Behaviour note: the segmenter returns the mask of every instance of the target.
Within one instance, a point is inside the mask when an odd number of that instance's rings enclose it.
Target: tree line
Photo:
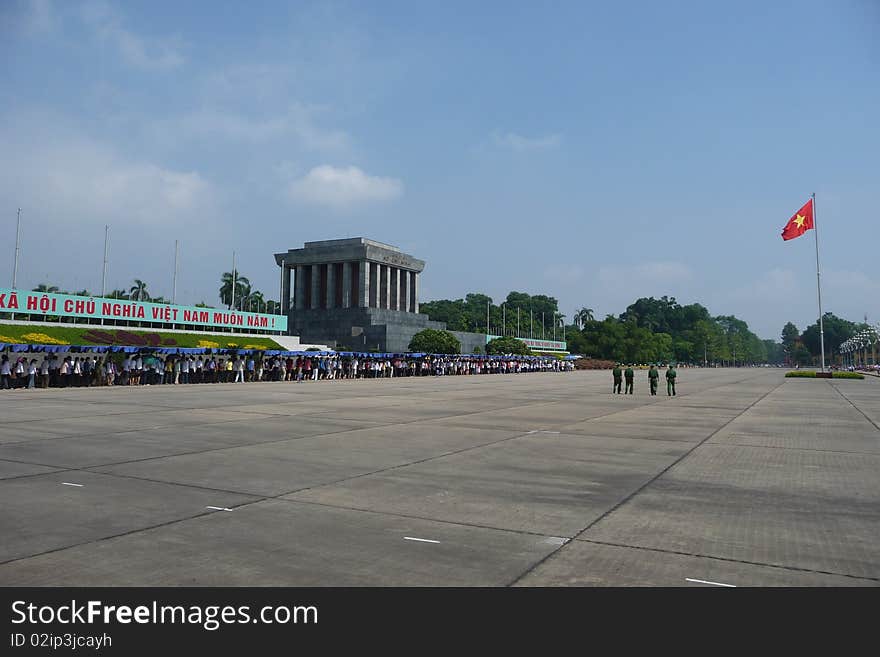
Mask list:
[[[786,363],[793,365],[803,365],[818,364],[821,357],[820,328],[818,320],[801,332],[793,322],[786,323],[782,330],[781,336],[782,342],[781,346]],[[822,317],[823,322],[826,364],[840,362],[840,345],[857,333],[868,328],[867,321],[861,322],[854,322],[838,317],[833,312],[825,312]]]
[[[532,295],[522,292],[511,291],[503,302],[495,304],[490,296],[482,293],[469,293],[462,299],[453,300],[445,299],[420,303],[420,312],[428,315],[432,320],[445,322],[449,331],[468,331],[493,334],[501,336],[552,338],[555,322],[557,339],[562,339],[564,315],[559,313],[557,298],[545,295]]]
[[[480,293],[469,293],[463,299],[431,301],[420,305],[420,311],[429,315],[432,320],[445,322],[450,330],[486,332],[487,325],[491,334],[552,339],[555,322],[557,339],[565,339],[570,352],[596,358],[629,362],[676,362],[720,364],[780,363],[784,358],[782,345],[772,340],[763,340],[751,331],[746,322],[732,315],[712,316],[702,304],[681,305],[673,297],[639,298],[618,316],[609,315],[602,320],[595,318],[592,308],[583,307],[574,314],[571,323],[565,324],[565,316],[559,312],[557,299],[547,295],[531,295],[521,292],[510,292],[502,304],[494,304],[490,296]]]
[[[731,365],[781,362],[783,356],[780,345],[772,340],[763,340],[750,330],[746,322],[732,315],[711,316],[707,308],[698,303],[681,305],[672,297],[663,296],[659,300],[652,297],[638,299],[617,316],[609,315],[600,321],[594,318],[590,309],[583,309],[576,314],[577,323],[565,328],[569,351],[592,357],[633,363],[668,362]]]

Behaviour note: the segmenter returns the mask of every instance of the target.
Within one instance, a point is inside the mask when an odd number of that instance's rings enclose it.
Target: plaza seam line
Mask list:
[[[826,450],[817,448],[799,447],[776,445],[761,445],[746,443],[709,443],[712,445],[732,447],[747,447],[763,449],[776,449],[800,451],[820,452],[831,454],[838,454],[859,455],[873,457],[880,457],[880,452],[853,451],[849,450]]]
[[[123,532],[115,535],[97,539],[86,540],[81,542],[44,551],[21,557],[15,557],[11,559],[0,561],[0,566],[47,555],[62,551],[79,547],[112,539],[119,538],[138,533],[138,532],[156,529],[175,524],[184,520],[189,520],[205,516],[215,515],[214,512],[205,511],[185,518],[176,519],[143,528],[138,528]]]
[[[856,410],[876,429],[880,432],[880,426],[875,422],[860,409],[841,391],[837,385],[834,385],[830,382],[826,382]]]
[[[0,561],[0,565],[37,557],[52,553],[93,543],[98,543],[136,533],[140,531],[146,531],[194,519],[211,514],[203,512],[150,526],[139,528],[113,535],[102,537],[73,544],[4,561]],[[439,455],[418,461],[399,465],[372,472],[354,476],[320,485],[333,485],[357,478],[415,464],[461,452],[521,437],[526,434],[517,435],[482,445],[472,447],[447,454]],[[258,498],[248,502],[247,501],[232,508],[239,508],[264,501],[276,499],[281,497],[320,486],[313,486],[296,489],[273,496],[267,496],[261,497],[252,493],[246,493],[217,489],[211,489],[217,492],[223,492],[236,495],[241,495]],[[135,479],[159,484],[198,488],[189,484],[144,478],[128,475],[117,475],[112,473],[96,472],[89,470],[77,469],[83,471],[112,477],[116,476],[124,478]],[[416,420],[399,424],[411,424],[418,421]],[[520,405],[509,407],[514,409]],[[220,450],[206,450],[210,451],[222,451]],[[283,441],[271,441],[275,442],[285,442]],[[92,466],[96,467],[106,467],[104,466]],[[343,431],[338,433],[347,433]]]
[[[811,573],[835,576],[865,581],[880,582],[880,577],[875,577],[863,575],[859,575],[814,569],[803,567],[763,562],[744,560],[698,553],[692,553],[661,548],[638,546],[592,539],[578,538],[579,542],[611,547],[653,552],[732,563],[758,566],[796,572]]]
[[[134,529],[117,534],[84,541],[66,546],[55,548],[42,552],[35,553],[27,556],[18,557],[4,561],[0,561],[0,565],[11,563],[41,556],[94,543],[99,543],[104,541],[126,536],[137,533],[140,531],[147,531],[162,527],[169,526],[177,523],[192,520],[203,516],[212,515],[209,513],[203,512],[194,515],[176,519],[154,525]],[[523,437],[528,434],[522,434],[483,445],[467,448],[448,454],[440,455],[414,462],[380,470],[374,472],[343,479],[333,482],[297,489],[274,496],[265,497],[244,503],[235,508],[246,506],[268,500],[283,498],[285,496],[323,486],[333,485],[353,479],[380,473],[389,470],[397,469],[423,462],[470,450],[505,441]],[[186,484],[141,478],[128,475],[117,475],[109,473],[93,472],[93,474],[102,474],[108,476],[117,476],[125,478],[137,479],[154,483],[195,488],[205,488],[202,487]],[[654,401],[637,407],[622,409],[586,419],[581,421],[588,421],[605,417],[647,406],[652,406],[669,400],[660,400]],[[553,551],[518,578],[514,582],[518,581],[541,563],[570,543],[570,542],[561,546]],[[236,491],[228,491],[220,489],[208,489],[218,492],[225,492],[231,494],[248,496],[249,497],[260,497],[250,493],[240,493]],[[733,384],[725,383],[716,386],[704,387],[697,392],[701,393],[719,387],[724,387]],[[411,420],[411,421],[386,425],[384,426],[397,426],[417,423],[425,420]],[[740,415],[744,413],[776,388],[774,388],[741,412]],[[475,411],[477,412],[468,413],[452,416],[450,417],[459,417],[467,415],[476,415],[487,411]],[[521,403],[515,405],[496,410],[508,410],[512,408],[519,408],[523,405]],[[705,440],[709,439],[733,420],[730,421],[708,436]],[[91,470],[78,468],[74,468],[69,471],[80,471],[91,472]],[[147,460],[152,460],[155,458],[167,458],[165,457],[154,457],[130,462],[137,462]],[[204,450],[207,451],[221,451],[224,449],[234,449],[231,447],[226,447],[215,450]],[[749,380],[756,377],[750,377],[733,383],[738,383]],[[284,442],[289,439],[275,441],[268,441],[273,443],[280,442]],[[349,431],[355,431],[359,429],[353,429],[336,433],[345,433]],[[109,464],[114,465],[124,464],[129,462],[122,462],[117,464]],[[687,393],[683,396],[688,396],[695,393]],[[107,466],[89,466],[93,468]],[[575,534],[575,537],[582,533],[582,531]],[[691,451],[700,445],[698,444],[690,451]],[[587,526],[592,526],[596,521]],[[608,512],[599,518],[606,516]],[[319,435],[310,437],[321,437]],[[331,434],[320,434],[323,435],[333,435]],[[52,473],[42,473],[45,474],[54,474]],[[181,411],[186,409],[177,409]],[[507,532],[512,530],[503,530]],[[544,534],[535,534],[542,536]],[[45,466],[48,467],[56,467],[54,466]],[[691,452],[686,452],[686,455]]]
[[[352,431],[364,430],[372,428],[383,428],[408,425],[423,422],[438,422],[450,418],[455,418],[473,415],[477,415],[488,412],[494,412],[508,410],[522,407],[521,403],[488,411],[477,411],[455,415],[437,417],[426,420],[421,418],[402,422],[383,425],[379,427],[361,427],[341,430],[341,431],[301,436],[288,437],[283,439],[214,448],[189,452],[174,453],[161,456],[147,457],[140,459],[135,459],[124,461],[76,467],[77,466],[62,466],[30,461],[18,460],[0,456],[0,460],[29,465],[36,465],[44,467],[59,468],[59,471],[84,471],[88,472],[92,471],[99,472],[97,468],[116,466],[178,456],[195,455],[211,452],[250,446],[258,446],[283,442],[305,438],[315,438],[325,436],[335,435]],[[135,433],[146,430],[141,428],[111,432],[107,432],[99,434],[75,434],[56,436],[50,438],[36,439],[29,441],[25,441],[10,443],[5,443],[0,446],[0,452],[3,445],[14,445],[42,441],[68,438],[113,436],[122,433]],[[585,418],[569,424],[563,425],[560,428],[573,425],[600,419],[646,406],[651,406],[665,402],[667,400],[658,400],[637,407],[615,410],[611,412]],[[301,415],[291,416],[283,414],[259,414],[268,417],[297,417],[320,420],[329,419],[345,420],[346,418],[335,418],[316,417],[313,415]],[[237,422],[248,421],[245,419],[229,419],[221,421],[207,424],[201,426],[212,426]],[[720,384],[717,386],[711,386],[700,390],[699,392],[704,392],[717,387],[723,387],[730,384]],[[516,431],[512,429],[488,429],[484,427],[479,427],[488,431]],[[348,418],[347,421],[368,421],[354,418]],[[32,475],[24,475],[27,476],[38,476],[41,474],[52,474],[50,473],[37,473]],[[559,403],[557,402],[541,402],[533,405],[541,405],[547,403]],[[286,494],[298,492],[304,489],[297,489]],[[159,480],[155,483],[169,483]],[[632,439],[635,440],[654,440],[652,439]],[[233,493],[239,493],[239,491],[226,491]],[[692,441],[674,441],[690,443]],[[686,396],[697,393],[686,393]],[[249,495],[254,495],[251,493],[243,493]],[[366,400],[369,397],[361,397]],[[154,481],[149,479],[144,479],[147,481]],[[328,411],[325,413],[332,413],[332,411]],[[224,490],[222,489],[211,489],[214,490]],[[130,414],[125,413],[119,415]]]
[[[462,527],[544,538],[564,538],[566,542],[572,539],[523,529],[513,529],[463,521],[447,520],[385,510],[366,509],[362,508],[303,499],[289,499],[282,497],[269,500],[294,505],[302,504],[318,506],[328,508],[401,518]]]
[[[591,522],[574,536],[575,540],[605,518],[620,508],[652,484],[713,437],[782,386],[785,382],[784,378],[781,382],[755,400],[740,413],[723,424],[715,430],[638,488]],[[563,545],[559,547],[534,564],[506,586],[514,586],[567,546]]]
[[[256,443],[248,443],[241,445],[235,445],[188,452],[183,452],[168,454],[162,456],[146,457],[142,459],[135,459],[124,461],[76,467],[77,466],[63,466],[5,458],[0,459],[15,463],[53,468],[58,468],[58,471],[93,471],[100,472],[97,468],[113,467],[116,466],[178,456],[194,455],[229,449],[234,449],[242,447],[263,445],[284,442],[305,438],[310,438],[333,435],[354,431],[369,429],[373,427],[361,427],[359,428],[345,429],[337,432],[333,432],[303,436],[295,436],[272,441],[267,441]],[[418,419],[393,424],[383,425],[384,427],[399,426],[421,422],[438,421],[452,417],[453,418],[461,417],[469,415],[476,415],[487,412],[495,412],[501,410],[508,410],[512,408],[519,408],[522,404],[518,404],[513,406],[496,409],[492,411],[481,411],[451,416],[445,416],[428,420]],[[562,425],[560,428],[604,418],[619,413],[654,405],[658,403],[663,403],[662,400],[637,407],[619,410],[608,413],[590,417],[580,420],[570,424]],[[74,438],[82,436],[89,436],[89,434],[72,434],[74,435],[60,436],[43,439],[36,439],[32,441],[26,441],[10,443],[4,443],[9,445],[22,444],[44,440],[53,440],[65,438]],[[116,432],[110,432],[99,434],[94,434],[90,437],[110,436],[122,433],[136,433],[146,429],[133,429]],[[227,424],[233,422],[240,422],[246,420],[231,419],[223,421],[209,424],[204,426],[212,426],[222,424]],[[281,414],[271,414],[266,417],[278,416],[283,417],[293,417]],[[21,475],[24,476],[37,476],[51,473],[35,473],[31,475]],[[717,387],[722,387],[724,385],[701,389],[701,392]],[[294,417],[310,418],[311,416],[303,415]],[[692,441],[667,441],[670,442],[682,442],[689,443]],[[350,419],[350,421],[363,421],[365,420]],[[652,439],[632,439],[635,440],[654,440]],[[22,477],[11,477],[6,479],[20,478]],[[327,419],[318,417],[313,419]],[[295,490],[288,494],[300,491]],[[581,434],[569,434],[577,436]],[[252,493],[244,493],[248,495],[252,495]],[[239,491],[228,491],[237,493]],[[590,436],[583,436],[589,439]],[[333,418],[336,419],[345,419],[343,418]],[[486,430],[494,430],[488,429],[482,428]]]
[[[57,468],[61,472],[77,471],[96,472],[100,474],[113,474],[111,473],[103,473],[97,470],[97,468],[110,467],[121,465],[177,456],[200,454],[215,451],[221,451],[225,449],[234,449],[238,447],[255,446],[284,442],[301,438],[310,438],[319,437],[327,435],[334,435],[347,432],[368,429],[372,427],[364,427],[359,429],[342,430],[342,431],[323,434],[316,434],[309,436],[294,437],[282,439],[275,441],[267,441],[259,443],[250,443],[245,445],[231,446],[191,452],[186,452],[126,461],[82,467],[71,467],[52,465],[27,461],[20,461],[12,459],[0,459],[15,463],[31,465],[38,465],[44,467]],[[562,426],[570,426],[593,420],[599,419],[638,408],[643,408],[646,406],[652,406],[659,403],[663,403],[663,399],[640,406],[614,411],[596,416],[586,418],[582,420]],[[508,410],[511,408],[519,408],[521,404],[497,409],[490,411],[477,411],[470,413],[431,419],[426,421],[437,421],[451,417],[460,417],[468,415],[476,415],[487,412],[494,412],[500,410]],[[161,480],[155,480],[133,476],[127,476],[127,478],[140,479],[157,483],[169,483],[185,486],[189,484],[180,484],[176,482],[169,482]],[[209,490],[254,496],[254,493],[241,493],[238,491],[225,491],[225,489],[216,489],[198,486],[192,486],[196,488],[203,488]],[[97,436],[114,435],[121,433],[128,433],[141,431],[143,429],[134,429],[132,430],[117,432],[110,432],[102,434],[96,434]],[[385,425],[387,427],[418,423],[425,420],[416,419],[411,421]],[[9,479],[14,479],[26,477],[39,476],[53,473],[34,473],[32,474],[6,478]],[[703,388],[698,392],[704,392],[719,387],[723,387],[731,384],[721,384],[714,386]],[[283,494],[287,495],[306,490],[313,487],[308,487],[304,489],[298,489]],[[229,420],[210,424],[220,424],[224,424],[232,422],[238,422],[243,420]],[[64,438],[77,437],[80,435],[89,435],[87,434],[73,434],[75,435],[61,436],[57,438]],[[356,397],[356,399],[367,399],[370,397]],[[285,418],[287,415],[280,414],[276,414]],[[340,483],[346,480],[341,480],[333,483]],[[687,396],[695,393],[686,393]],[[691,442],[689,441],[675,441],[678,442]],[[9,444],[21,444],[19,443],[6,443]],[[57,439],[54,436],[51,440]],[[325,418],[315,418],[319,420]],[[307,417],[305,416],[295,416],[298,417]],[[580,434],[571,434],[575,436]],[[589,438],[588,435],[583,437]],[[33,441],[24,441],[27,442],[35,442]],[[185,410],[175,408],[177,410]],[[129,414],[124,413],[119,415]]]

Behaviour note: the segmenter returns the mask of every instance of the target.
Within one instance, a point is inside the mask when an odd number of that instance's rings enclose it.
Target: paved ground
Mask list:
[[[2,392],[0,401],[0,585],[596,585],[707,586],[699,581],[738,585],[879,585],[880,573],[880,380],[850,381],[784,380],[780,369],[680,370],[678,397],[648,397],[644,371],[639,373],[636,396],[612,396],[609,372],[284,384],[263,384]]]

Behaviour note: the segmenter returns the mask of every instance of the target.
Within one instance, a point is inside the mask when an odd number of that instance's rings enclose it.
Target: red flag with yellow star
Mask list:
[[[811,199],[802,207],[795,214],[788,222],[784,228],[781,235],[783,240],[789,240],[803,235],[806,231],[814,228],[814,215],[813,200]]]

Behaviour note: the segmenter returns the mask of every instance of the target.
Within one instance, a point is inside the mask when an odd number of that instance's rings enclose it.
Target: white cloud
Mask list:
[[[541,137],[527,137],[510,132],[502,134],[496,132],[492,134],[492,141],[496,146],[510,149],[517,152],[521,152],[551,149],[559,146],[561,142],[561,136],[557,134],[553,134]]]
[[[369,175],[356,166],[336,167],[329,165],[322,165],[313,168],[304,176],[290,183],[287,189],[288,197],[294,201],[330,207],[336,209],[344,209],[364,203],[394,200],[403,194],[403,184],[399,179],[373,176]]]
[[[0,198],[17,199],[61,225],[71,223],[106,223],[166,227],[199,216],[212,205],[217,190],[196,171],[180,171],[151,162],[124,157],[111,147],[96,141],[64,132],[63,128],[46,130],[46,123],[53,120],[44,115],[39,121],[11,120],[11,124],[0,132],[0,139],[7,156],[0,161]]]
[[[317,123],[318,108],[294,103],[285,114],[256,118],[230,111],[215,109],[207,109],[192,113],[178,119],[156,122],[153,127],[157,135],[173,134],[176,139],[194,136],[200,137],[211,136],[239,142],[262,143],[272,142],[285,138],[293,139],[306,150],[329,153],[347,153],[351,151],[351,138],[345,131],[321,128]]]
[[[114,46],[129,65],[146,70],[164,70],[176,68],[182,64],[184,60],[177,45],[168,40],[148,39],[138,35],[124,27],[121,15],[112,7],[100,0],[95,0],[84,5],[82,9],[82,17],[100,39]]]

